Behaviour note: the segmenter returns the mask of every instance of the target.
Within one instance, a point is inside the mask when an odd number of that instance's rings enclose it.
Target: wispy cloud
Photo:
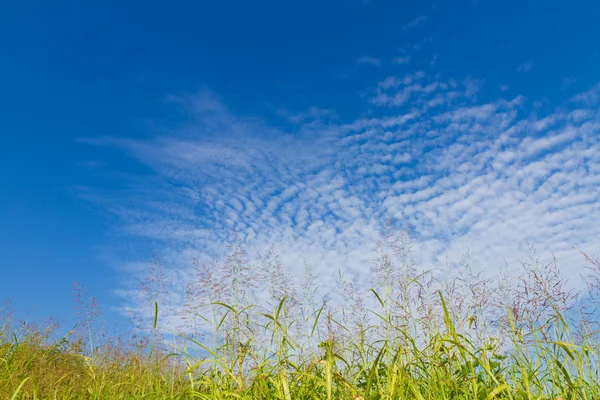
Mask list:
[[[356,62],[360,65],[367,65],[380,66],[382,61],[378,58],[370,56],[361,56]]]
[[[284,129],[259,118],[241,117],[229,111],[224,103],[208,90],[175,99],[187,107],[192,117],[177,129],[148,139],[104,138],[87,141],[96,145],[116,146],[153,171],[152,176],[128,177],[123,191],[84,193],[118,216],[124,236],[145,242],[165,259],[171,273],[180,277],[190,273],[191,256],[204,260],[222,253],[230,230],[236,229],[253,252],[273,241],[294,275],[299,275],[305,259],[319,272],[323,288],[333,287],[337,269],[360,276],[368,272],[379,227],[391,217],[414,231],[416,260],[427,267],[442,264],[447,257],[456,259],[468,247],[488,272],[519,258],[527,240],[544,252],[553,252],[566,272],[575,277],[581,265],[572,247],[595,250],[600,244],[600,192],[600,114],[598,107],[600,85],[573,98],[577,105],[567,112],[564,106],[542,116],[523,96],[479,102],[476,93],[482,82],[472,78],[453,80],[417,72],[400,77],[390,77],[379,82],[369,102],[383,106],[385,111],[344,121],[329,117],[332,112],[315,108],[296,113],[284,112],[294,127]],[[169,289],[173,296],[181,296],[183,289],[175,284]]]
[[[332,110],[327,109],[323,109],[316,107],[311,107],[306,110],[298,112],[294,112],[284,109],[278,109],[277,114],[285,118],[289,121],[295,124],[301,124],[304,126],[310,125],[308,124],[313,123],[321,122],[325,120],[333,120],[337,119],[337,114]]]
[[[517,67],[517,71],[520,72],[527,72],[531,71],[534,67],[534,65],[533,60],[529,60],[521,64]]]
[[[403,26],[403,29],[406,30],[412,29],[423,23],[428,20],[428,17],[424,15],[421,15],[412,20],[408,23]]]
[[[419,50],[424,47],[424,46],[433,42],[433,37],[429,36],[429,37],[424,38],[413,44],[409,47],[413,50]]]
[[[438,60],[439,56],[436,54],[435,53],[432,57],[431,61],[430,62],[430,66],[433,67],[434,67]]]
[[[576,102],[582,103],[588,106],[595,104],[600,102],[600,82],[588,91],[575,95],[572,100]]]
[[[577,82],[577,79],[574,77],[570,76],[564,78],[561,83],[561,88],[564,90],[571,86]]]
[[[453,80],[442,81],[435,79],[423,82],[426,75],[422,70],[416,72],[407,74],[401,78],[392,76],[385,79],[379,83],[373,96],[369,98],[369,102],[376,105],[392,107],[396,107],[404,105],[410,102],[413,104],[420,104],[424,107],[428,108],[451,103],[456,100],[461,99],[473,99],[481,87],[482,81],[468,77],[460,84]]]
[[[397,57],[392,60],[392,64],[409,64],[411,59],[411,57],[409,56],[401,56]]]

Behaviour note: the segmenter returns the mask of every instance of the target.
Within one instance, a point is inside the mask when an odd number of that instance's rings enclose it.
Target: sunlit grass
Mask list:
[[[18,322],[5,312],[0,327],[0,399],[328,399],[600,399],[597,335],[593,332],[596,320],[566,316],[592,315],[590,308],[568,296],[554,267],[526,264],[528,284],[524,289],[530,297],[501,298],[494,307],[502,312],[489,314],[482,308],[491,299],[468,300],[446,281],[434,286],[429,275],[410,271],[406,258],[394,266],[387,255],[375,259],[374,274],[379,277],[361,298],[348,291],[358,289],[340,276],[340,286],[347,294],[335,308],[330,299],[318,302],[313,291],[310,299],[296,291],[270,287],[271,299],[262,304],[249,302],[241,278],[246,264],[239,249],[233,249],[226,263],[220,267],[227,279],[207,279],[206,266],[198,266],[200,294],[189,297],[195,301],[194,313],[187,312],[187,329],[177,329],[161,325],[161,303],[148,284],[142,288],[149,295],[147,327],[127,336],[99,338],[94,331],[98,313],[85,307],[80,300],[79,326],[58,339],[54,326],[40,327]],[[275,257],[267,263],[271,275],[286,280]],[[585,256],[593,272],[599,260]],[[390,273],[395,267],[402,271],[402,280]],[[490,294],[506,293],[500,283]],[[477,297],[475,285],[468,290]]]
[[[318,357],[306,361],[296,357],[296,344],[280,321],[283,300],[274,314],[264,314],[264,329],[269,331],[272,339],[269,353],[259,360],[240,344],[224,344],[214,351],[206,347],[200,358],[190,355],[186,348],[203,345],[180,337],[181,349],[172,348],[172,353],[146,350],[141,352],[107,347],[90,357],[83,355],[79,342],[71,343],[66,340],[50,343],[43,332],[31,332],[23,337],[10,334],[11,326],[4,326],[0,350],[0,398],[53,399],[203,398],[207,399],[248,398],[305,399],[530,399],[600,399],[596,347],[584,342],[577,344],[568,339],[546,342],[540,339],[532,340],[526,348],[522,342],[512,342],[512,348],[501,350],[493,345],[477,346],[468,338],[457,332],[444,304],[445,325],[418,340],[425,345],[419,346],[414,339],[399,332],[395,343],[384,340],[366,345],[350,341],[344,350],[333,340],[320,342]],[[351,362],[346,358],[350,353],[354,356]]]

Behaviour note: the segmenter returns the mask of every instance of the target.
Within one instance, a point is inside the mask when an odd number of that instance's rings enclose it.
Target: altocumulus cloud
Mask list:
[[[468,248],[485,271],[493,272],[505,263],[516,263],[529,241],[542,253],[556,255],[561,269],[575,281],[582,267],[582,257],[572,248],[595,252],[600,244],[600,140],[599,85],[543,116],[522,96],[480,102],[475,95],[481,82],[445,80],[419,72],[400,77],[385,78],[374,87],[368,102],[381,110],[382,116],[341,121],[333,111],[314,108],[302,113],[280,112],[292,126],[285,129],[260,119],[235,115],[209,90],[169,99],[182,105],[191,116],[186,123],[167,133],[147,140],[108,137],[86,141],[96,145],[115,146],[152,170],[152,176],[129,176],[127,190],[109,194],[90,189],[85,194],[119,216],[122,230],[132,240],[145,240],[164,258],[173,286],[170,291],[174,301],[182,297],[184,287],[176,283],[192,274],[191,257],[203,260],[223,254],[229,233],[235,229],[245,241],[252,254],[274,242],[293,275],[299,276],[305,261],[314,264],[324,290],[333,287],[338,269],[361,277],[368,273],[380,226],[391,218],[414,233],[416,261],[428,268],[458,258]],[[140,299],[126,288],[118,292],[134,305]],[[132,275],[140,271],[135,265],[123,269]]]

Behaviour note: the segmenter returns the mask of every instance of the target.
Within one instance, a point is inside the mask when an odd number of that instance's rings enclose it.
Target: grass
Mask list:
[[[295,286],[281,265],[273,247],[255,263],[249,263],[240,246],[233,244],[224,264],[196,265],[198,274],[178,311],[183,326],[161,326],[162,311],[171,322],[173,305],[161,303],[161,291],[166,290],[163,271],[154,265],[141,288],[149,303],[146,327],[138,326],[125,336],[98,335],[101,318],[94,302],[84,302],[85,294],[77,287],[79,326],[58,339],[55,323],[39,326],[21,323],[5,311],[0,324],[0,399],[297,399],[530,399],[600,399],[599,366],[594,296],[597,292],[598,259],[584,255],[589,267],[588,285],[583,302],[568,289],[554,262],[541,265],[535,257],[523,261],[521,274],[508,281],[502,277],[493,282],[473,272],[468,260],[462,260],[458,270],[460,279],[416,269],[403,238],[384,234],[373,263],[371,286],[362,293],[358,281],[338,277],[338,294],[317,301],[313,269],[307,265],[303,284]],[[269,299],[252,300],[251,270],[260,282],[269,282]]]

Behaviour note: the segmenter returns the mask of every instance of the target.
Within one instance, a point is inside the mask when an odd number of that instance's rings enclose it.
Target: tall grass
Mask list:
[[[140,289],[148,305],[147,319],[134,313],[134,328],[125,335],[107,335],[95,303],[80,287],[76,289],[78,325],[57,339],[55,324],[35,325],[20,322],[5,307],[0,324],[0,398],[5,399],[287,399],[600,399],[597,301],[600,290],[600,259],[582,254],[588,268],[586,291],[573,292],[553,259],[543,264],[532,247],[518,270],[505,268],[496,279],[481,274],[468,252],[458,263],[436,270],[424,270],[413,261],[410,236],[389,229],[384,230],[375,250],[370,281],[366,285],[357,278],[338,274],[336,292],[322,294],[313,267],[307,264],[302,282],[297,283],[283,266],[274,246],[250,262],[240,240],[233,236],[226,259],[208,264],[195,263],[196,278],[186,285],[185,297],[179,306],[168,302],[166,272],[155,262]]]

